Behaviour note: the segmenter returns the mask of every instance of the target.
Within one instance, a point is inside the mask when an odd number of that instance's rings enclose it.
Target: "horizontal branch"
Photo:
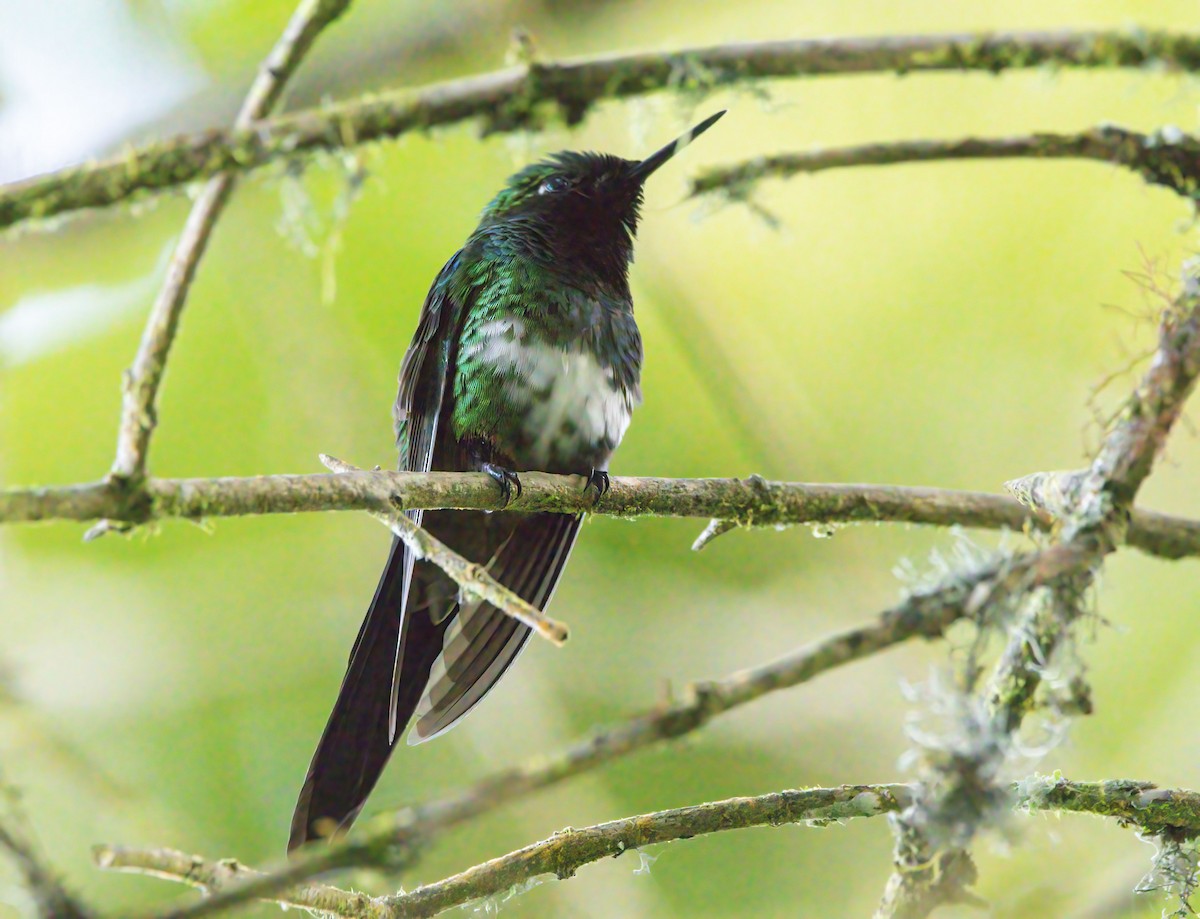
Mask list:
[[[276,160],[349,147],[482,117],[487,131],[514,131],[538,126],[548,105],[555,107],[568,124],[577,124],[598,101],[633,97],[667,89],[702,91],[767,79],[884,72],[979,71],[991,73],[1030,67],[1120,68],[1153,65],[1190,72],[1200,69],[1200,36],[1133,30],[930,35],[751,42],[553,62],[541,62],[410,90],[391,91],[262,121],[249,129],[195,134],[149,144],[108,158],[0,187],[0,229],[28,219],[45,218],[84,208],[109,206],[142,192],[159,191],[223,173],[246,171]]]
[[[755,184],[766,178],[785,178],[839,168],[953,160],[1030,158],[1035,159],[1085,159],[1124,167],[1141,176],[1146,182],[1166,187],[1192,200],[1200,196],[1200,138],[1169,128],[1147,135],[1113,126],[1104,126],[1078,133],[1042,133],[1005,137],[887,142],[757,157],[737,164],[704,170],[691,184],[692,196],[720,192],[736,199],[745,197]]]
[[[581,477],[522,472],[522,492],[507,507],[515,511],[587,512],[624,517],[654,516],[725,519],[744,525],[768,526],[830,523],[889,522],[996,529],[1048,528],[1047,518],[1008,497],[986,493],[900,486],[779,483],[753,476],[745,479],[669,479],[649,477],[612,477],[610,490],[595,508]],[[233,516],[375,509],[382,499],[405,509],[500,509],[504,504],[494,481],[484,473],[371,472],[192,479],[148,479],[141,487],[117,480],[65,486],[0,489],[0,524],[58,520],[84,522],[107,519],[135,524],[170,518],[200,519]],[[1127,543],[1151,554],[1174,559],[1200,554],[1200,522],[1147,511],[1135,511]]]
[[[283,891],[269,897],[273,902],[353,919],[412,919],[431,916],[464,903],[504,892],[540,876],[571,877],[581,866],[643,847],[726,830],[807,822],[820,825],[857,817],[868,817],[900,811],[911,803],[914,787],[905,784],[847,786],[784,791],[753,797],[744,797],[639,815],[584,828],[564,830],[545,840],[491,860],[447,879],[390,897],[371,897],[320,884]],[[1010,786],[1013,808],[1029,813],[1059,811],[1110,817],[1153,834],[1171,830],[1200,833],[1200,793],[1184,790],[1159,789],[1150,783],[1126,780],[1085,783],[1048,776],[1035,776]],[[100,846],[95,849],[95,862],[102,868],[148,875],[185,883],[214,895],[264,875],[229,859],[214,862],[172,850]],[[212,900],[160,915],[159,919],[182,919],[212,913],[206,907]]]

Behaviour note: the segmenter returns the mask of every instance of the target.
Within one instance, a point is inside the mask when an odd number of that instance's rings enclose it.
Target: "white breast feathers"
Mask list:
[[[564,459],[580,453],[590,453],[595,446],[605,445],[609,451],[617,446],[629,425],[636,397],[615,381],[613,367],[602,365],[591,351],[574,344],[565,349],[527,335],[523,322],[513,319],[489,322],[482,328],[479,342],[470,349],[473,357],[506,372],[516,371],[506,393],[515,406],[523,409],[525,430],[532,445],[532,462],[544,464],[553,458]]]

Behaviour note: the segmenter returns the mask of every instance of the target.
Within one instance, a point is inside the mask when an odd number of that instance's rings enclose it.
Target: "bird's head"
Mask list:
[[[514,174],[481,214],[480,231],[495,229],[521,238],[528,246],[555,260],[595,262],[597,270],[620,268],[622,275],[631,256],[633,236],[636,232],[645,180],[721,117],[724,110],[713,115],[644,160],[629,160],[613,155],[588,152],[559,152]]]

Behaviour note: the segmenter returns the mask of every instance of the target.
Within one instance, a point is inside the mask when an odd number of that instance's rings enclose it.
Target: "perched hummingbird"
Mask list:
[[[487,207],[465,245],[443,267],[427,295],[415,335],[403,360],[394,414],[401,470],[484,471],[497,482],[507,502],[520,488],[519,472],[531,470],[586,476],[598,500],[608,488],[607,466],[640,400],[641,339],[634,318],[628,276],[645,179],[725,114],[720,111],[642,162],[593,153],[561,152],[512,176]],[[449,730],[494,687],[526,644],[531,631],[487,603],[462,597],[455,582],[396,539],[350,656],[347,673],[306,777],[293,817],[289,849],[349,827],[368,798],[403,728],[415,721],[407,742],[418,744]],[[548,603],[578,534],[581,514],[410,510],[409,516],[468,559],[485,564],[494,578],[540,609]]]

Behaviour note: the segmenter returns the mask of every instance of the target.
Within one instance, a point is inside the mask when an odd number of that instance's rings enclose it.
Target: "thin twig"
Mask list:
[[[596,103],[671,89],[705,91],[771,79],[886,72],[901,74],[922,71],[999,71],[1046,66],[1080,68],[1123,68],[1153,65],[1192,73],[1200,68],[1200,36],[1145,30],[926,35],[749,42],[557,62],[539,62],[410,90],[391,91],[259,122],[243,130],[198,133],[131,149],[110,158],[0,187],[0,228],[30,219],[49,217],[84,208],[109,206],[145,191],[159,191],[229,171],[242,171],[317,151],[334,150],[482,117],[488,131],[526,130],[540,124],[547,106],[555,106],[568,124],[577,124]]]
[[[427,560],[438,566],[468,594],[488,603],[552,643],[561,647],[569,637],[569,630],[565,625],[549,617],[491,576],[486,565],[469,561],[437,539],[387,500],[380,500],[368,512],[386,525],[418,558]],[[320,460],[332,471],[338,473],[354,473],[364,471],[332,456],[322,455]]]
[[[743,525],[764,526],[884,522],[1015,530],[1050,528],[1050,520],[1004,496],[985,493],[899,486],[786,483],[758,479],[669,479],[649,477],[612,477],[610,490],[595,508],[579,477],[522,472],[522,492],[507,508],[514,511],[585,512],[623,517],[655,516],[723,519]],[[371,509],[384,499],[407,509],[500,509],[503,500],[492,479],[482,473],[376,471],[333,475],[318,474],[196,479],[147,479],[139,488],[112,481],[62,486],[0,489],[0,525],[55,520],[85,522],[106,519],[134,524],[173,518],[198,519],[251,515]],[[1200,522],[1147,511],[1134,511],[1127,542],[1148,553],[1171,559],[1200,555]]]
[[[733,520],[717,518],[712,518],[694,541],[691,547],[693,551],[700,551],[719,536],[738,528],[739,524]]]
[[[1035,159],[1084,159],[1122,166],[1140,175],[1146,182],[1166,187],[1192,200],[1200,196],[1200,139],[1175,129],[1166,129],[1147,135],[1114,126],[1104,126],[1076,133],[1043,133],[1004,137],[889,142],[757,157],[738,164],[707,169],[691,182],[691,195],[719,193],[743,199],[758,182],[768,178],[783,178],[841,168],[955,160],[1030,158]]]
[[[137,482],[144,476],[150,439],[157,422],[157,399],[166,364],[195,271],[236,179],[235,172],[218,172],[209,179],[192,208],[167,270],[166,278],[152,308],[134,362],[124,377],[122,411],[112,475],[118,479]],[[285,85],[322,30],[342,14],[351,0],[302,0],[284,32],[262,65],[235,119],[234,130],[245,131],[275,108]]]

